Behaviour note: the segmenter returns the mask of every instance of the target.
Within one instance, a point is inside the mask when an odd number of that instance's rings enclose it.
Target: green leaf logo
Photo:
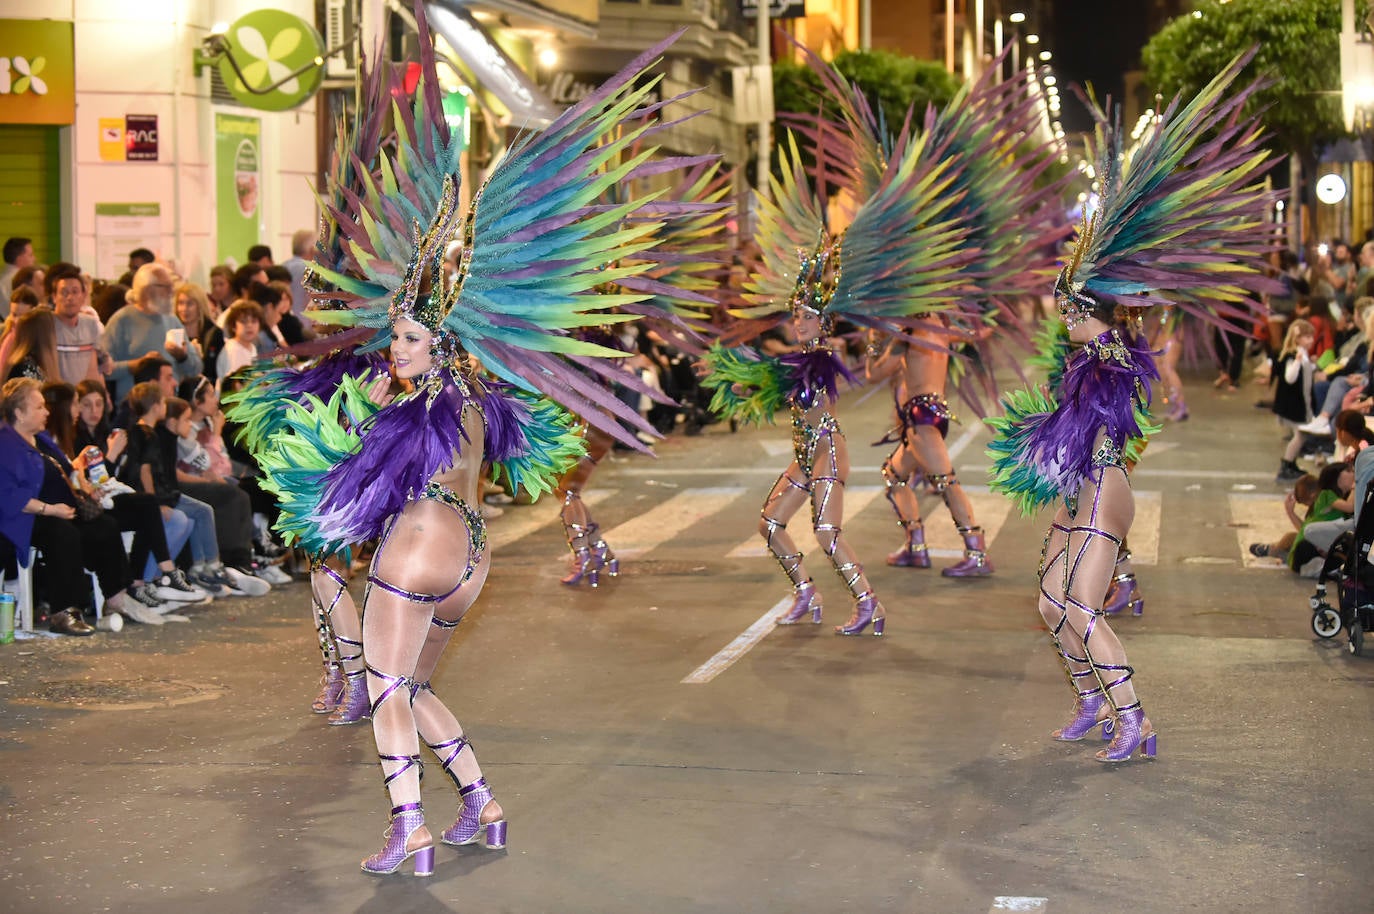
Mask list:
[[[46,59],[42,57],[34,58],[32,62],[22,56],[15,56],[12,61],[12,66],[20,75],[18,79],[14,80],[11,90],[14,94],[21,94],[27,90],[32,89],[33,93],[40,96],[47,94],[48,88],[45,81],[37,75],[46,67]]]
[[[264,110],[286,110],[307,100],[318,88],[323,75],[319,63],[324,50],[321,39],[310,23],[286,12],[273,9],[262,9],[246,14],[231,25],[226,34],[237,73],[227,59],[220,61],[219,72],[228,89],[241,103]]]

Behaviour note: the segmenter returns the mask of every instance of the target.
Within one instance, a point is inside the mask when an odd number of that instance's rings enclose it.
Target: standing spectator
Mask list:
[[[207,296],[207,306],[206,316],[207,320],[217,323],[222,314],[235,300],[232,284],[234,269],[225,264],[220,264],[211,268],[209,275],[210,285]]]
[[[304,313],[309,304],[309,296],[303,285],[303,278],[313,256],[314,244],[314,233],[308,229],[301,229],[292,234],[292,257],[282,264],[291,275],[290,284],[292,300],[291,311],[305,325]]]
[[[47,297],[45,290],[46,268],[41,265],[36,264],[23,267],[16,271],[12,280],[12,291],[21,287],[27,287],[31,289],[39,296],[41,301],[46,301]]]
[[[103,325],[108,325],[115,314],[127,305],[127,295],[130,287],[117,283],[98,284],[93,296],[93,312]]]
[[[206,376],[213,382],[217,379],[216,368],[219,355],[223,348],[225,338],[222,330],[209,317],[209,299],[205,291],[193,283],[183,282],[175,288],[175,311],[186,330],[188,339],[199,341]]]
[[[98,320],[85,312],[87,292],[78,267],[69,263],[56,263],[48,271],[46,283],[47,296],[53,303],[60,379],[74,385],[83,380],[102,380],[98,356],[98,345],[102,329]]]
[[[14,341],[4,365],[4,380],[19,377],[31,378],[41,382],[59,379],[55,326],[55,319],[50,309],[36,308],[20,318],[15,324]]]
[[[262,308],[254,301],[242,300],[233,304],[225,314],[224,334],[226,338],[223,351],[219,355],[217,363],[217,374],[220,382],[239,369],[251,364],[258,356],[258,344],[263,318]]]
[[[13,277],[19,269],[32,266],[36,261],[31,239],[24,237],[11,237],[5,241],[2,252],[4,265],[0,270],[0,302],[8,302],[13,288]],[[9,315],[7,310],[3,316]]]
[[[133,286],[133,277],[142,266],[156,262],[156,255],[149,249],[140,247],[131,251],[128,258],[128,270],[118,280],[120,285]]]
[[[1367,241],[1360,247],[1357,259],[1357,270],[1354,282],[1356,297],[1374,295],[1374,288],[1371,288],[1370,278],[1374,278],[1374,241]]]
[[[255,264],[260,267],[265,268],[272,266],[274,262],[269,245],[257,244],[250,247],[247,253],[246,264]]]
[[[1344,241],[1339,239],[1332,242],[1332,263],[1328,273],[1330,281],[1336,293],[1336,299],[1344,305],[1354,302],[1356,268],[1350,246]]]
[[[274,312],[275,322],[274,335],[282,346],[294,346],[304,342],[315,335],[304,327],[302,320],[292,311],[293,301],[291,287],[287,282],[273,280],[268,286],[277,296],[276,301],[270,306],[264,306],[265,316],[270,324],[273,316],[268,316],[269,311]]]
[[[259,265],[250,263],[240,267],[235,271],[231,279],[231,287],[232,297],[231,302],[249,298],[251,286],[255,282],[265,284],[269,281],[265,269]]]
[[[39,307],[39,297],[26,287],[21,287],[10,294],[10,312],[4,323],[3,330],[0,330],[0,381],[3,381],[3,372],[15,343],[15,330],[19,319],[31,311]]]
[[[1312,420],[1312,387],[1314,378],[1320,375],[1309,355],[1308,351],[1316,336],[1315,329],[1309,321],[1299,318],[1291,324],[1284,341],[1274,373],[1276,386],[1273,410],[1282,426],[1289,430],[1292,434],[1282,459],[1278,477],[1279,481],[1292,481],[1303,475],[1296,463],[1306,436],[1300,427]]]
[[[203,366],[198,343],[187,340],[185,329],[173,313],[173,287],[172,276],[165,266],[154,263],[140,267],[134,278],[134,284],[127,296],[130,306],[117,311],[107,325],[102,338],[103,347],[114,361],[110,378],[116,398],[127,391],[132,383],[130,368],[136,359],[149,355],[158,355],[170,360],[178,377],[188,377],[200,374]]]

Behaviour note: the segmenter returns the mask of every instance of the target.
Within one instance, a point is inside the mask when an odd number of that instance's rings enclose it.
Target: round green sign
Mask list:
[[[282,111],[296,107],[308,100],[319,88],[323,75],[321,59],[325,49],[318,33],[311,24],[293,14],[273,9],[261,9],[246,14],[234,22],[224,35],[229,53],[219,62],[219,74],[229,92],[243,105],[261,110]],[[283,80],[282,84],[260,95],[261,90]],[[232,56],[242,74],[242,80],[228,57]],[[290,76],[305,67],[304,72]]]

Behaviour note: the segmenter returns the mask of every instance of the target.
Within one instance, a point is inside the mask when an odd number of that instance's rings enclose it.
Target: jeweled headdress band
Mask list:
[[[827,309],[833,299],[840,280],[842,239],[832,238],[822,229],[816,247],[810,252],[798,251],[799,268],[789,307],[792,311],[803,310],[824,318]]]
[[[1067,329],[1072,329],[1082,324],[1090,317],[1101,312],[1106,305],[1085,289],[1084,284],[1075,281],[1074,276],[1082,262],[1083,252],[1088,249],[1096,232],[1099,209],[1084,221],[1078,238],[1075,242],[1072,256],[1057,278],[1054,292],[1059,314]]]

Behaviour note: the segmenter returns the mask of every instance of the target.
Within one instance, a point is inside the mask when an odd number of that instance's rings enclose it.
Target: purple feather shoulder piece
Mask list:
[[[440,377],[386,406],[363,425],[360,448],[335,466],[327,474],[314,522],[326,539],[339,542],[356,542],[380,536],[388,519],[402,510],[406,502],[422,492],[435,474],[453,467],[454,457],[470,442],[462,423],[463,407],[474,400],[468,387],[445,372]]]
[[[1107,330],[1069,357],[1061,383],[1058,408],[1040,420],[1028,438],[1024,453],[1041,477],[1066,495],[1074,493],[1091,469],[1096,438],[1102,430],[1118,449],[1124,449],[1128,440],[1142,435],[1135,410],[1149,406],[1151,382],[1159,378],[1152,354],[1143,336],[1124,337],[1118,330]]]
[[[824,394],[826,402],[833,403],[838,399],[838,382],[842,377],[849,385],[858,385],[858,380],[831,349],[819,348],[814,350],[785,354],[778,359],[784,367],[788,381],[786,396],[789,401],[806,410],[818,404]]]

